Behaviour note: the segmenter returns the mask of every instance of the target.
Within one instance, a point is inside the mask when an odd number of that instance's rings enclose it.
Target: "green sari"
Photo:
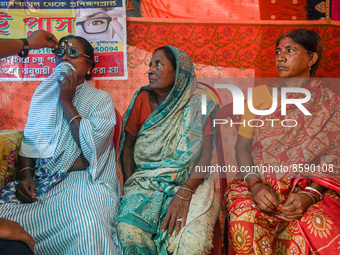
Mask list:
[[[201,99],[199,95],[194,95],[193,92],[196,88],[196,83],[194,77],[194,66],[189,56],[182,50],[168,46],[176,56],[176,78],[174,86],[165,100],[147,119],[138,133],[134,150],[135,172],[126,182],[124,188],[124,197],[121,202],[118,222],[128,223],[152,234],[156,249],[155,254],[168,254],[164,240],[168,237],[167,230],[162,233],[161,228],[166,213],[173,196],[182,184],[186,181],[198,158],[203,144],[203,128],[210,113],[212,120],[216,115],[218,110],[212,101],[207,101],[207,115],[201,115]],[[186,226],[180,231],[179,236],[191,222],[211,208],[214,197],[214,184],[213,179],[207,179],[200,185],[191,200]],[[141,90],[149,90],[148,85],[139,89],[135,94],[126,112],[123,124],[124,129],[137,96]],[[150,254],[150,248],[141,243],[137,249],[139,253]],[[124,144],[124,133],[120,144]],[[214,131],[213,142],[215,137]]]

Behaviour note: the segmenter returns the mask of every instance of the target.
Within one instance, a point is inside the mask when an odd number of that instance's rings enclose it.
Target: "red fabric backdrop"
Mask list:
[[[307,0],[259,0],[260,16],[261,20],[307,20],[307,11],[306,13]]]
[[[338,72],[340,69],[340,23],[335,24],[315,23],[308,22],[297,24],[289,24],[289,23],[277,25],[269,23],[247,24],[223,24],[182,23],[178,22],[168,23],[163,23],[130,21],[128,26],[129,34],[128,44],[150,52],[161,45],[169,44],[180,48],[188,52],[195,63],[206,65],[244,69],[256,69],[256,77],[276,77],[276,73],[274,65],[275,49],[275,43],[279,36],[292,29],[299,28],[313,29],[321,35],[324,45],[324,55],[320,66],[316,76],[321,77],[339,77]]]
[[[321,35],[324,43],[324,55],[317,73],[317,77],[340,77],[340,22],[327,24],[323,21],[286,23],[276,24],[270,22],[244,23],[211,23],[179,20],[173,21],[169,19],[165,22],[131,17],[128,21],[128,41],[127,54],[129,79],[124,81],[104,81],[100,80],[90,82],[96,87],[107,91],[112,95],[115,106],[123,115],[135,91],[141,86],[146,85],[148,81],[146,73],[151,56],[155,48],[165,45],[172,45],[187,51],[195,63],[196,75],[201,78],[247,78],[276,77],[274,61],[275,42],[280,35],[289,30],[296,28],[306,28],[313,29]],[[40,82],[0,82],[0,129],[16,129],[23,130],[26,122],[30,103],[33,93]],[[236,166],[234,146],[236,139],[236,130],[231,128],[223,128],[222,133],[225,161],[232,166]],[[230,103],[231,98],[224,94],[222,98],[223,104]],[[340,91],[339,84],[332,84],[334,90]],[[216,157],[212,163],[216,165]],[[217,181],[217,191],[220,183]],[[224,218],[221,217],[222,226]]]
[[[128,68],[129,78],[125,81],[93,81],[92,84],[96,87],[107,91],[112,94],[116,108],[123,114],[137,88],[147,84],[147,78],[146,74],[151,55],[155,48],[165,45],[172,45],[187,51],[196,64],[197,76],[207,78],[224,77],[277,77],[274,65],[274,53],[276,40],[283,33],[294,28],[304,28],[313,29],[321,35],[324,43],[324,54],[316,77],[340,77],[340,22],[334,22],[328,25],[324,21],[287,23],[276,24],[268,22],[248,23],[204,23],[196,21],[167,20],[167,22],[149,20],[142,18],[129,18],[128,23]],[[0,82],[0,129],[24,129],[32,95],[39,82],[29,82]],[[340,88],[332,87],[336,90]]]

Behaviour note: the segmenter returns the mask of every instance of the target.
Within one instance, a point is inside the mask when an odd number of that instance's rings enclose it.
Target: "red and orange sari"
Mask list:
[[[304,105],[312,115],[305,115],[294,105],[287,105],[287,116],[281,116],[281,106],[270,116],[256,117],[260,119],[279,119],[277,126],[271,127],[271,122],[261,127],[253,129],[253,143],[251,149],[254,165],[259,166],[278,166],[297,167],[302,166],[305,172],[298,176],[292,170],[286,173],[275,174],[276,176],[264,176],[264,181],[273,188],[282,204],[292,192],[297,182],[301,185],[307,185],[307,179],[303,177],[309,174],[309,181],[314,181],[328,188],[321,201],[310,206],[300,220],[293,222],[286,222],[279,217],[279,213],[269,215],[261,212],[254,202],[251,193],[244,182],[239,179],[233,180],[227,190],[227,203],[230,219],[229,233],[230,243],[235,254],[340,254],[340,219],[339,215],[340,207],[340,180],[337,178],[340,172],[340,104],[339,97],[327,89],[320,86],[320,82],[313,81],[304,87],[311,92],[311,100]],[[284,127],[279,123],[285,119],[295,119],[297,124],[295,127]],[[305,171],[313,165],[320,172],[311,175]],[[298,98],[299,94],[292,94],[289,98]]]

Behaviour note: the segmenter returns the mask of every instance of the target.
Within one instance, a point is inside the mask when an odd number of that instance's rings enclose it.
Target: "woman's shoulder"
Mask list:
[[[147,100],[148,98],[148,93],[150,93],[146,90],[140,90],[137,96],[137,99],[142,100]]]
[[[148,95],[149,91],[148,92],[147,86],[143,86],[145,87],[140,87],[134,94],[132,99],[130,103],[134,102],[135,103],[137,99],[138,101],[148,99]]]
[[[320,89],[323,90],[323,93],[327,94],[330,98],[334,98],[339,101],[340,96],[338,91],[336,91],[333,87],[329,86],[327,86],[323,83],[320,82],[319,85],[320,83]]]
[[[267,103],[271,103],[272,97],[272,95],[270,91],[275,87],[278,87],[273,84],[269,85],[263,84],[265,85],[260,85],[255,87],[253,90],[252,99],[253,97],[253,104],[257,106],[257,107],[260,105],[266,105]]]
[[[137,113],[139,114],[145,110],[151,109],[150,108],[148,95],[148,91],[144,89],[138,89],[135,93],[131,101],[130,102],[128,107],[127,112],[132,112]]]
[[[258,94],[262,94],[268,92],[270,92],[268,91],[275,87],[279,87],[279,85],[277,84],[263,84],[261,85],[255,86],[253,90],[254,92],[254,93]]]
[[[138,94],[136,95],[135,96],[135,101],[133,103],[134,106],[139,105],[137,106],[145,104],[147,101],[148,103],[148,92],[145,90],[140,90],[136,92]]]
[[[202,95],[200,94],[192,94],[190,97],[189,102],[191,105],[195,105],[200,106],[202,103]],[[208,105],[212,103],[214,103],[214,102],[209,95],[208,97],[207,95],[206,104]]]
[[[322,84],[321,83],[319,87],[320,89],[321,90],[315,89],[313,89],[312,92],[312,98],[314,95],[317,99],[318,97],[320,101],[329,101],[335,107],[336,104],[338,108],[339,106],[340,99],[339,95],[329,88],[325,86]]]

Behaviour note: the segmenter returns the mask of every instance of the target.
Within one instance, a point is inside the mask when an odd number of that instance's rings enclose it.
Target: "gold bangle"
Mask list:
[[[191,191],[189,192],[195,193],[195,191],[191,189],[183,187],[184,186],[179,187],[184,190]]]
[[[19,177],[21,173],[25,170],[30,169],[34,172],[34,168],[32,167],[25,167],[23,168],[19,171],[18,176]]]
[[[316,198],[317,202],[320,202],[320,198],[315,194],[311,192],[309,192],[308,190],[304,191]]]
[[[69,122],[69,125],[71,125],[73,121],[77,118],[81,118],[81,116],[79,115],[74,116]]]
[[[310,193],[305,191],[299,191],[301,192],[297,192],[300,193],[305,194],[309,196],[312,200],[312,204],[316,203],[315,202],[313,195],[313,194]]]
[[[197,190],[193,188],[188,185],[189,184],[183,183],[185,184],[182,184],[186,186],[195,192]]]
[[[192,199],[190,198],[186,198],[179,196],[176,192],[175,195],[176,196],[181,199],[186,201],[190,201]]]

